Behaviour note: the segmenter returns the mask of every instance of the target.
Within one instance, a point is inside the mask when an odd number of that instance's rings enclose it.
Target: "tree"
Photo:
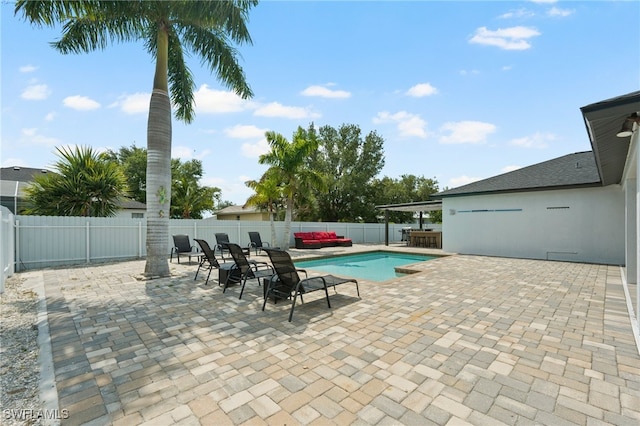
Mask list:
[[[283,195],[279,183],[278,173],[276,173],[276,169],[268,169],[263,175],[259,181],[250,180],[246,182],[247,186],[256,192],[246,200],[245,206],[253,206],[259,208],[265,209],[269,212],[271,235],[270,244],[275,247],[276,243],[275,217],[278,206],[283,198]]]
[[[130,147],[122,147],[116,152],[109,150],[105,154],[109,160],[116,162],[122,169],[127,180],[130,196],[133,199],[142,203],[146,203],[146,180],[147,158],[147,149],[136,147],[135,144]]]
[[[372,187],[373,181],[384,165],[383,139],[374,131],[362,137],[360,128],[356,125],[343,124],[337,130],[330,126],[322,126],[317,134],[312,124],[306,133],[307,138],[318,140],[319,150],[308,160],[308,167],[321,172],[325,177],[328,190],[322,193],[316,193],[319,219],[324,221],[375,222],[376,218],[375,206],[376,202],[376,195]]]
[[[214,211],[216,201],[219,201],[221,189],[216,187],[201,186],[199,182],[203,175],[202,161],[194,159],[184,162],[179,159],[171,159],[171,174],[172,175],[170,218],[191,218],[198,219],[203,217],[203,212]],[[134,146],[128,147],[121,147],[117,152],[109,151],[105,154],[110,160],[116,163],[121,167],[126,178],[133,198],[144,203],[146,199],[145,187],[147,164],[147,149]]]
[[[402,175],[399,180],[387,177],[375,181],[373,185],[377,198],[376,204],[395,204],[408,203],[428,200],[430,195],[438,192],[438,183],[435,178],[430,179],[413,175]],[[389,221],[396,223],[412,223],[415,219],[413,212],[409,212],[389,211]],[[430,219],[437,224],[439,212],[441,218],[441,211],[429,213]]]
[[[77,1],[17,0],[15,13],[22,13],[32,24],[52,26],[60,22],[64,24],[61,38],[51,44],[63,54],[88,52],[106,48],[109,42],[145,41],[146,48],[156,62],[147,128],[147,146],[148,152],[146,190],[147,218],[147,256],[145,268],[145,276],[166,276],[170,274],[167,256],[169,207],[171,198],[171,116],[172,102],[178,119],[190,124],[194,117],[194,80],[185,60],[185,49],[200,57],[221,82],[242,97],[247,98],[253,95],[246,81],[244,73],[237,60],[237,52],[230,42],[250,43],[251,39],[245,23],[250,9],[257,4],[258,0],[210,1],[108,1],[86,0]]]
[[[194,159],[183,163],[178,159],[172,159],[172,188],[171,211],[171,218],[198,219],[202,218],[204,212],[215,210],[215,202],[220,200],[220,189],[216,187],[201,186],[199,182],[203,174],[202,161]]]
[[[27,203],[26,214],[41,215],[72,216],[94,216],[99,217],[114,216],[119,207],[119,200],[127,195],[126,179],[117,166],[88,147],[76,147],[75,150],[63,148],[56,148],[60,159],[55,164],[56,173],[50,173],[35,176],[33,183],[26,189],[27,197]]]
[[[298,128],[294,134],[291,142],[287,141],[281,134],[271,131],[266,132],[265,136],[272,150],[260,156],[259,163],[269,165],[271,170],[267,172],[277,181],[281,189],[285,203],[285,221],[283,241],[280,247],[287,248],[289,244],[291,229],[291,222],[295,199],[297,195],[311,189],[321,190],[325,189],[323,177],[320,173],[305,166],[306,159],[318,149],[317,141],[311,138],[306,138],[303,128]]]

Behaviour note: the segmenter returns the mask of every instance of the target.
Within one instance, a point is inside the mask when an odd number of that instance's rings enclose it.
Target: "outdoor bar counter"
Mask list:
[[[442,232],[435,231],[415,230],[411,230],[409,240],[409,246],[418,247],[429,247],[441,249],[442,247]]]

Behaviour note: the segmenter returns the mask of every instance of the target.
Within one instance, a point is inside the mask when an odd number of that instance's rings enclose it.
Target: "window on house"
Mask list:
[[[135,219],[143,219],[144,217],[144,213],[132,213],[132,218]]]

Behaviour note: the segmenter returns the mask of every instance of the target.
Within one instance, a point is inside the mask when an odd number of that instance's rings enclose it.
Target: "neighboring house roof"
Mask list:
[[[582,113],[595,157],[601,179],[603,185],[618,184],[621,180],[630,144],[630,138],[620,138],[616,136],[625,120],[634,112],[640,113],[640,90],[631,93],[591,104],[580,108]]]
[[[453,196],[503,192],[516,192],[538,190],[561,189],[588,186],[601,186],[597,165],[592,151],[587,151],[567,155],[523,168],[434,194],[431,199]]]
[[[239,205],[234,205],[223,208],[215,213],[218,215],[223,214],[246,214],[260,212],[260,210],[255,207],[248,207],[244,208],[243,206]]]
[[[16,182],[19,182],[17,197],[24,197],[24,188],[33,181],[35,176],[48,173],[55,174],[55,172],[44,169],[33,168],[17,166],[0,168],[0,194],[4,197],[14,197],[16,194]],[[120,209],[146,209],[146,204],[127,198],[121,198],[118,202]]]
[[[118,202],[120,208],[123,209],[146,209],[146,204],[132,199],[126,198],[120,198]]]
[[[3,181],[7,181],[30,182],[34,180],[34,176],[42,174],[51,173],[55,173],[45,169],[32,168],[17,166],[0,168],[0,179]]]

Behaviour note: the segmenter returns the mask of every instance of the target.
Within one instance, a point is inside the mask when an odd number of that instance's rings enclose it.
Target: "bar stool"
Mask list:
[[[437,240],[436,236],[429,236],[427,237],[426,238],[426,247],[433,248],[437,248]]]
[[[416,237],[416,246],[421,247],[427,247],[427,237],[422,235]]]

